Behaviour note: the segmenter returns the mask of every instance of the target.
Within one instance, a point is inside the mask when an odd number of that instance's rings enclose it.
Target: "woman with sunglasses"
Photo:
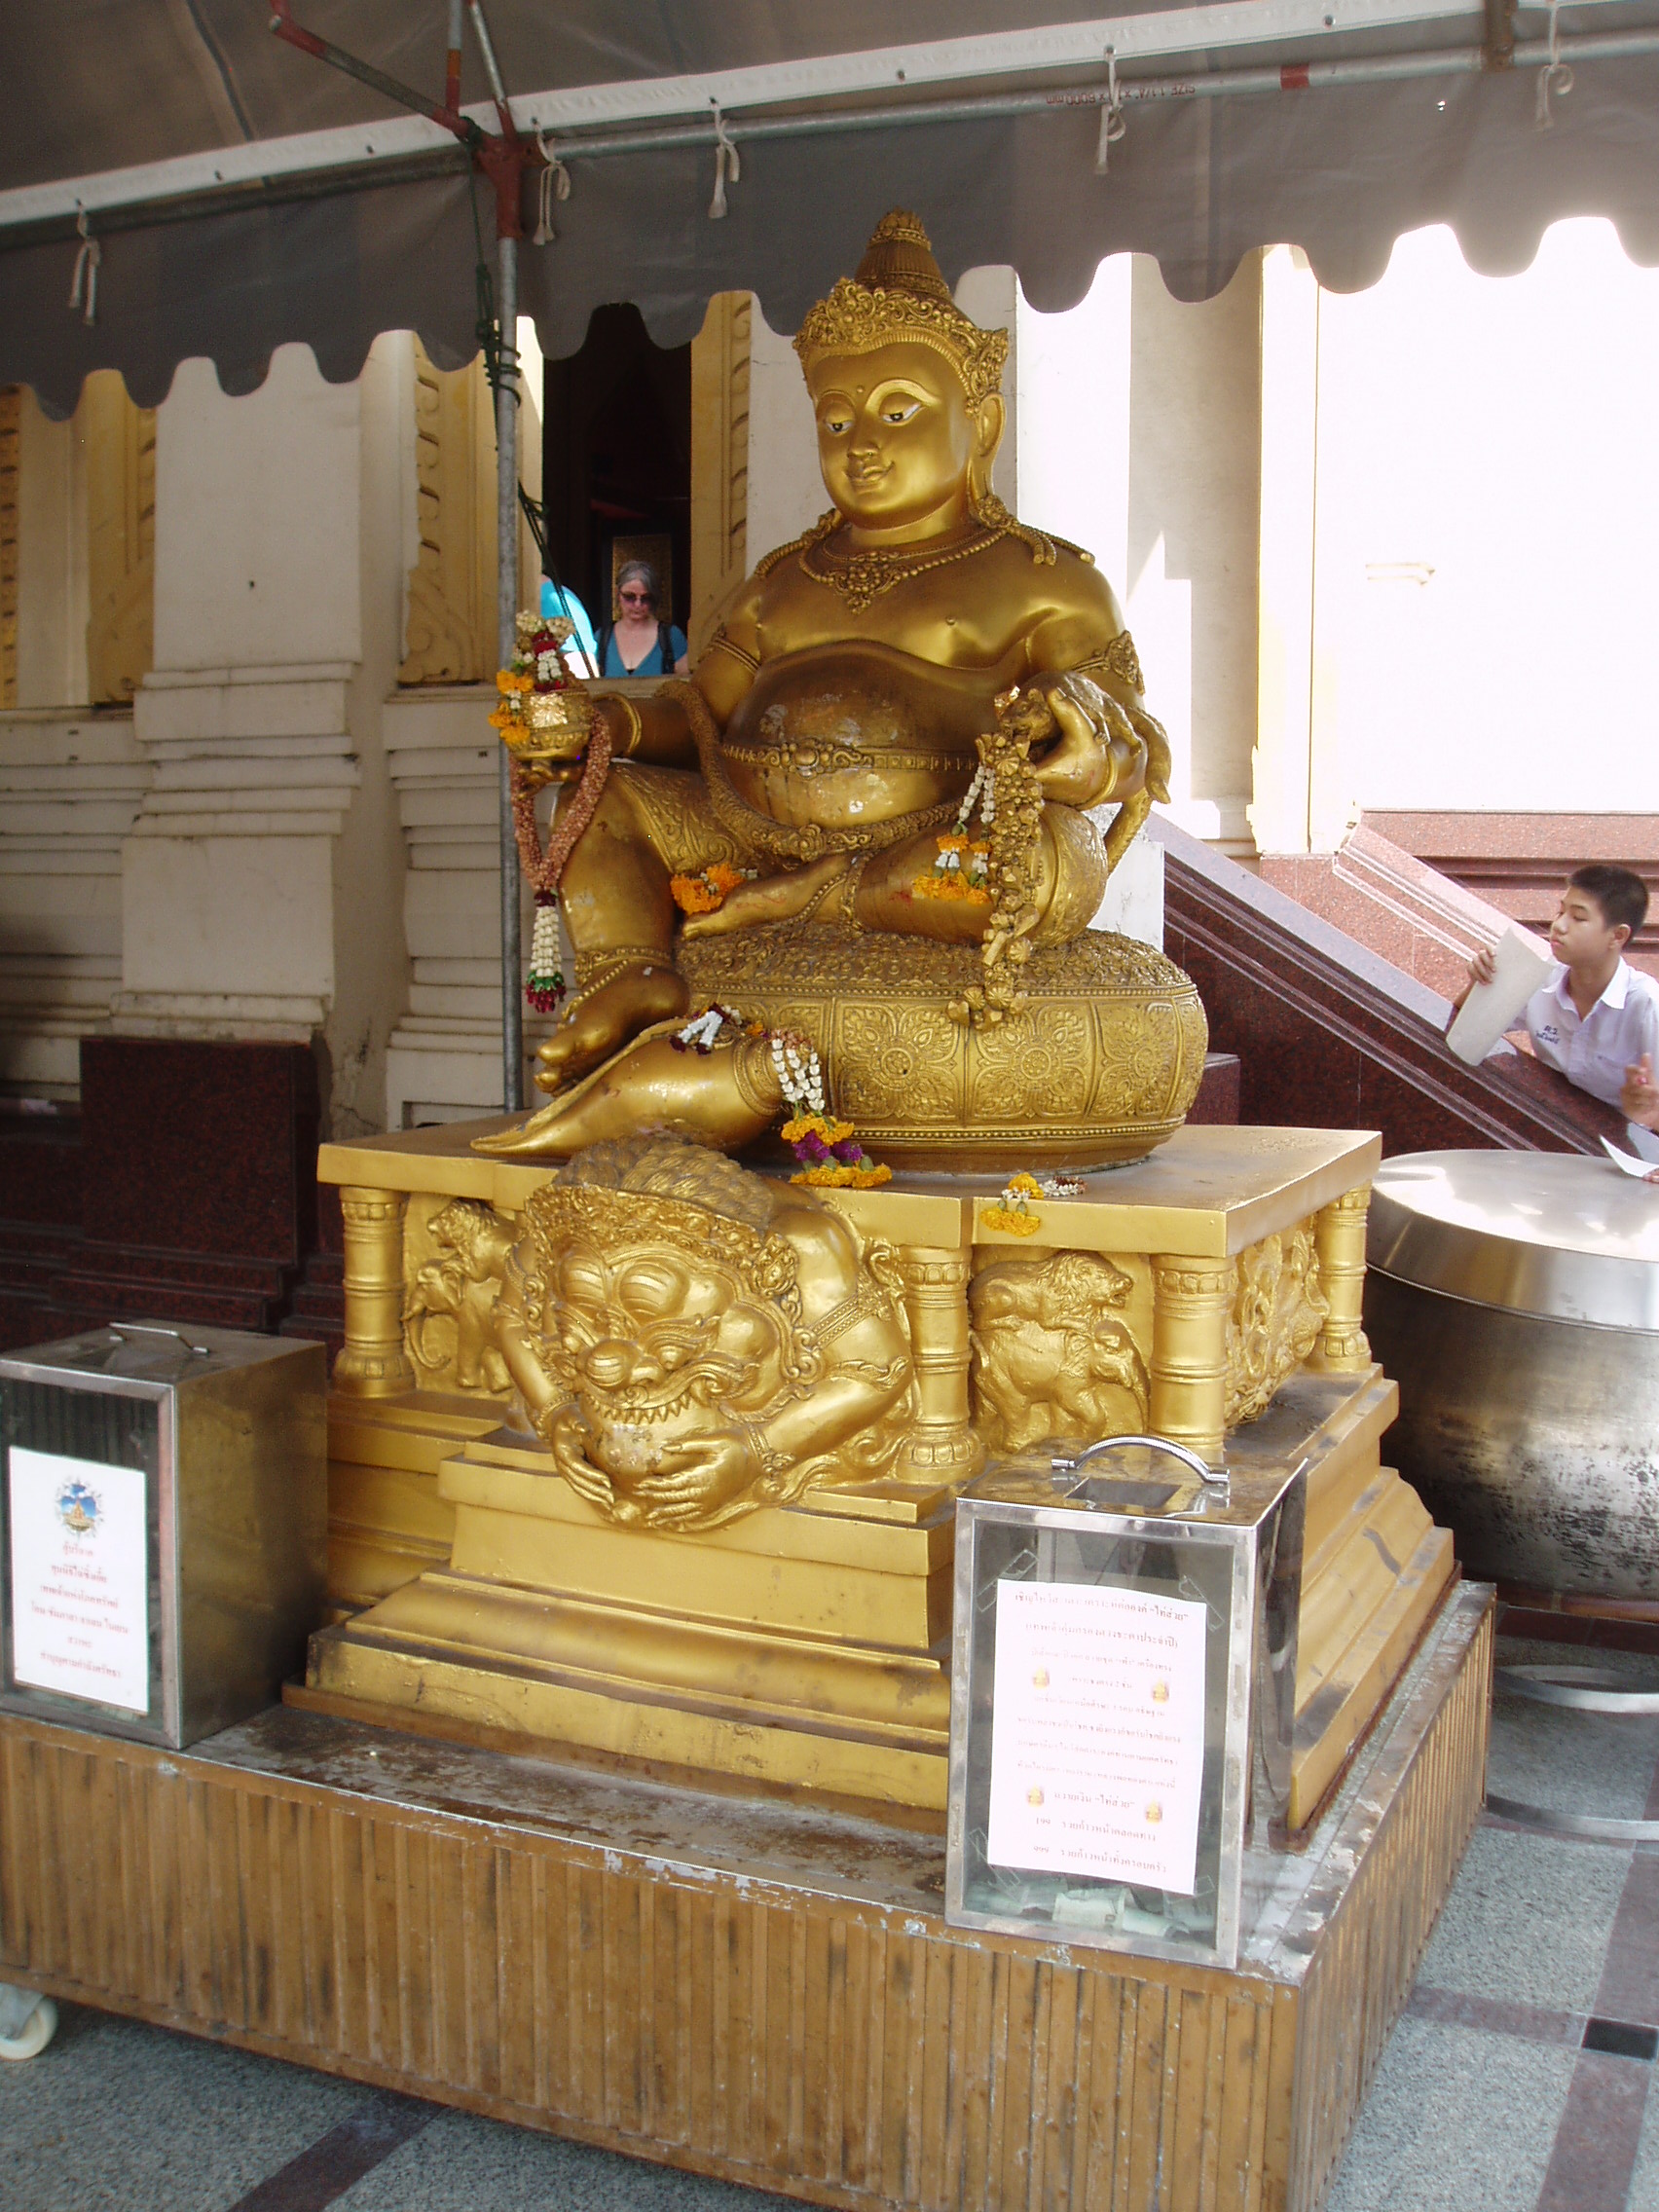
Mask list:
[[[623,563],[616,580],[617,618],[602,630],[598,645],[602,677],[612,679],[685,675],[688,667],[686,637],[679,628],[659,617],[658,607],[660,589],[654,569],[646,562],[635,560]]]

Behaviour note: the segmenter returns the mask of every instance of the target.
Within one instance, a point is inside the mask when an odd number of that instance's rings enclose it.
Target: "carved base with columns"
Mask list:
[[[596,1505],[522,1422],[489,1322],[526,1209],[555,1169],[472,1153],[476,1123],[322,1148],[320,1176],[344,1187],[348,1344],[334,1375],[330,1567],[338,1623],[315,1640],[304,1703],[463,1737],[562,1745],[598,1758],[942,1818],[949,1716],[949,1633],[955,1493],[986,1458],[1048,1436],[1091,1437],[1151,1427],[1222,1464],[1309,1460],[1292,1824],[1304,1825],[1330,1790],[1436,1608],[1453,1573],[1451,1541],[1379,1455],[1396,1392],[1371,1362],[1357,1324],[1366,1196],[1380,1151],[1375,1136],[1318,1130],[1189,1128],[1139,1165],[1086,1178],[1077,1196],[1036,1200],[1024,1234],[1011,1227],[987,1179],[904,1175],[884,1189],[822,1194],[897,1293],[915,1378],[910,1429],[879,1478],[831,1462],[805,1491],[689,1530]]]

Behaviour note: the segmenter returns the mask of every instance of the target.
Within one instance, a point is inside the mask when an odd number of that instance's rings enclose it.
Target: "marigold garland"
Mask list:
[[[703,914],[719,910],[728,893],[744,882],[753,878],[756,871],[737,869],[722,862],[717,862],[695,875],[675,874],[671,879],[670,890],[677,904],[688,915]]]
[[[853,1124],[827,1115],[823,1070],[816,1048],[792,1032],[773,1032],[770,1038],[771,1055],[781,1090],[793,1111],[782,1133],[802,1167],[791,1180],[807,1187],[872,1188],[892,1180],[890,1167],[870,1161],[856,1138]]]
[[[1029,1200],[1043,1195],[1043,1188],[1034,1176],[1022,1171],[1012,1177],[1001,1193],[1001,1204],[983,1210],[980,1217],[981,1226],[1008,1235],[1022,1236],[1035,1235],[1041,1226],[1041,1216],[1030,1211]]]
[[[990,848],[987,840],[970,838],[962,816],[957,830],[935,837],[939,852],[933,870],[912,880],[913,895],[932,900],[990,905],[993,898],[986,879]],[[970,803],[977,792],[977,784],[970,794]]]
[[[1071,1175],[1051,1174],[1039,1179],[1024,1170],[1010,1178],[1001,1195],[1001,1204],[983,1209],[979,1218],[981,1227],[1018,1236],[1035,1235],[1041,1226],[1041,1216],[1030,1210],[1030,1199],[1040,1197],[1054,1199],[1072,1199],[1082,1195],[1085,1187],[1081,1178]]]
[[[856,1139],[852,1124],[815,1114],[803,1116],[797,1113],[783,1126],[782,1134],[803,1165],[791,1182],[807,1187],[847,1188],[874,1188],[891,1181],[892,1171],[888,1164],[871,1162]]]

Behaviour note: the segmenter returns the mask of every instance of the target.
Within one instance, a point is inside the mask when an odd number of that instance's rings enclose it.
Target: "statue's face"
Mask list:
[[[1002,421],[1000,400],[988,401],[976,415],[949,361],[927,346],[898,341],[869,352],[827,356],[816,364],[809,382],[816,417],[823,480],[835,506],[849,520],[873,528],[894,528],[920,521],[965,498],[972,463],[994,451]]]
[[[559,1263],[552,1319],[575,1378],[578,1401],[596,1440],[594,1456],[624,1486],[627,1478],[653,1471],[662,1446],[730,1421],[728,1407],[749,1415],[770,1403],[781,1387],[784,1344],[776,1315],[753,1298],[734,1272],[716,1261],[666,1243],[641,1243],[616,1256],[587,1245],[569,1248]]]

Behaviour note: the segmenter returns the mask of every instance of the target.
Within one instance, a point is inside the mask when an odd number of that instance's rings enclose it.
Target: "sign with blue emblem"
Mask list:
[[[14,1445],[10,1454],[12,1674],[18,1682],[142,1714],[150,1708],[150,1664],[146,1480],[142,1469],[104,1464]]]

